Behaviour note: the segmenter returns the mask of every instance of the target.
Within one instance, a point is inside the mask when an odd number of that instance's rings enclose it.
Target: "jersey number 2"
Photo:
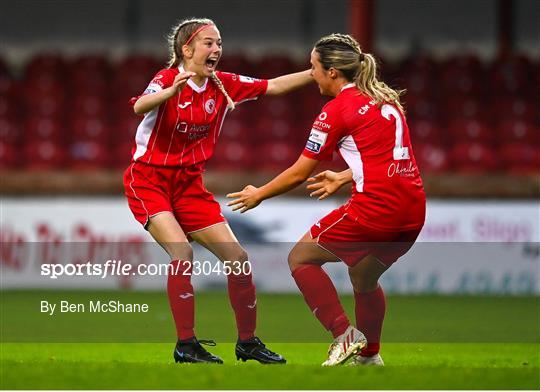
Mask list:
[[[399,111],[395,107],[391,105],[386,104],[381,107],[381,113],[384,118],[388,120],[392,117],[395,119],[396,128],[395,133],[395,145],[393,151],[393,160],[403,160],[410,159],[408,147],[403,147],[403,125],[401,117]]]

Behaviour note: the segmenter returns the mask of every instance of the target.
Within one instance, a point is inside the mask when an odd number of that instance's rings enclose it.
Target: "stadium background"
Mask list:
[[[428,193],[428,218],[419,242],[410,254],[384,276],[391,307],[384,332],[390,359],[408,360],[400,357],[399,343],[502,343],[522,357],[514,358],[508,353],[500,365],[490,355],[499,353],[481,345],[479,351],[499,366],[527,357],[533,373],[515,373],[505,385],[494,378],[479,376],[480,387],[539,387],[540,293],[540,3],[534,0],[324,1],[0,1],[0,189],[1,197],[2,373],[15,375],[6,379],[6,387],[74,387],[67,376],[52,384],[40,374],[26,374],[15,363],[33,358],[21,342],[170,342],[172,330],[161,277],[104,280],[81,276],[55,280],[39,276],[41,263],[86,260],[103,263],[108,258],[135,258],[135,263],[166,263],[166,255],[153,244],[141,251],[140,242],[152,241],[133,219],[122,196],[122,171],[127,165],[138,120],[127,103],[128,98],[141,92],[167,56],[164,36],[177,20],[189,16],[210,16],[217,24],[225,42],[219,69],[262,78],[307,68],[311,46],[323,34],[348,31],[356,36],[365,50],[374,52],[381,61],[383,79],[393,86],[409,90],[404,97],[414,150]],[[346,199],[348,189],[326,202],[316,202],[301,187],[290,195],[266,203],[242,217],[226,214],[241,241],[246,244],[254,263],[254,275],[260,292],[261,333],[273,342],[326,342],[328,338],[314,321],[299,297],[285,263],[287,251],[295,240],[317,219]],[[294,161],[305,142],[313,118],[326,100],[313,85],[287,96],[244,104],[226,118],[215,156],[208,166],[207,187],[220,197],[249,183],[260,185]],[[47,317],[39,312],[39,300],[68,298],[74,302],[98,297],[150,302],[155,310],[149,317]],[[226,304],[224,277],[215,275],[196,278],[201,334],[229,343],[233,338],[232,317]],[[339,266],[328,267],[341,292],[350,293],[346,274]],[[44,363],[50,356],[71,357],[58,346],[44,346]],[[131,384],[88,384],[87,387],[137,387]],[[334,388],[351,387],[351,383],[318,383]],[[215,260],[201,249],[196,249],[196,258]],[[452,356],[450,349],[433,353],[434,357]],[[335,159],[328,167],[342,169],[344,164]],[[351,297],[343,296],[348,310],[351,310]],[[143,384],[157,389],[167,384]],[[229,384],[238,388],[257,384]],[[295,317],[295,329],[287,323]],[[513,320],[524,320],[517,328]]]

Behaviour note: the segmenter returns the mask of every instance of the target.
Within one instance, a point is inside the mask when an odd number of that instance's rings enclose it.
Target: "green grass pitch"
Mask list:
[[[172,362],[174,332],[164,293],[144,292],[75,292],[3,291],[0,299],[2,328],[0,354],[0,388],[5,389],[540,389],[540,304],[537,297],[474,297],[390,296],[383,335],[382,355],[387,366],[383,368],[355,367],[320,368],[331,337],[320,327],[299,295],[259,295],[259,334],[272,349],[283,354],[289,362],[283,366],[263,366],[253,362],[239,363],[234,356],[234,320],[225,292],[203,293],[197,296],[197,332],[200,338],[215,338],[219,344],[210,350],[223,358],[226,365],[177,365]],[[129,315],[86,313],[49,316],[39,313],[39,302],[44,299],[51,301],[67,299],[73,302],[82,302],[98,298],[149,303],[151,311],[146,314]],[[349,315],[354,316],[351,296],[342,296],[343,303]]]

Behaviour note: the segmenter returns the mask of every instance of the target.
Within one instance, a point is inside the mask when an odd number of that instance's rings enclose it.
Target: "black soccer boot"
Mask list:
[[[237,342],[235,351],[237,359],[238,360],[246,361],[252,359],[257,361],[263,364],[285,364],[286,360],[282,356],[267,349],[260,339],[256,337],[254,337],[247,340]]]
[[[221,358],[210,353],[206,349],[202,347],[201,343],[210,346],[214,346],[217,344],[212,340],[198,340],[194,337],[187,340],[178,340],[173,355],[174,359],[176,363],[209,363],[224,364]]]

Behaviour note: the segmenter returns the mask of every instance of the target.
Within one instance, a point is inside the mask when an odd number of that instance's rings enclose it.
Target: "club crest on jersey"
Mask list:
[[[204,107],[205,107],[205,111],[210,114],[214,112],[215,108],[215,100],[213,99],[208,99],[210,100],[206,101]]]
[[[328,134],[314,129],[312,129],[308,140],[306,144],[306,149],[314,153],[319,153],[321,149],[324,145],[326,141]]]

